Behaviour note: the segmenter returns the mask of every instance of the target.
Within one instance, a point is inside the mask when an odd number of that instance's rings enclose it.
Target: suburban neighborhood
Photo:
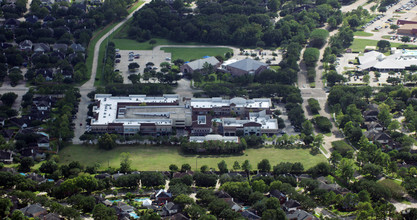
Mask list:
[[[0,4],[0,196],[0,219],[21,220],[93,219],[102,220],[127,219],[269,219],[307,220],[324,219],[417,219],[417,25],[417,2],[413,0],[363,0],[267,1],[144,0],[2,0]]]

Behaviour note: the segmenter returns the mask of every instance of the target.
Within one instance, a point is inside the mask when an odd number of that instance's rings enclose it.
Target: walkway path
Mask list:
[[[73,144],[80,144],[83,142],[79,138],[85,131],[85,126],[87,118],[88,108],[89,103],[90,105],[90,98],[87,97],[87,94],[95,90],[94,84],[97,72],[98,61],[99,53],[100,46],[102,42],[116,30],[128,21],[132,17],[134,13],[142,8],[146,4],[150,2],[150,0],[145,0],[145,2],[131,13],[123,20],[120,22],[103,36],[98,40],[94,48],[94,54],[92,67],[91,76],[89,80],[80,87],[79,86],[81,97],[80,99],[79,110],[77,113],[77,117],[74,121],[75,125],[74,133]]]

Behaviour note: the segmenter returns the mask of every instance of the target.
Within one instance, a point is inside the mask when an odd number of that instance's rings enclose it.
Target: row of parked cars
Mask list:
[[[134,59],[138,59],[140,58],[140,54],[134,54],[134,52],[129,52],[129,57],[128,61],[133,61]],[[116,52],[115,59],[116,57],[115,63],[119,63],[121,62],[120,57],[121,59],[121,55],[117,49]]]
[[[364,29],[369,26],[376,22],[378,20],[379,20],[385,16],[386,15],[381,14],[379,15],[373,19],[363,26],[361,27]]]
[[[400,8],[396,9],[396,13],[397,12],[401,11],[405,9],[406,10],[410,10],[414,7],[416,6],[416,2],[414,1],[409,1],[409,2],[401,6]]]

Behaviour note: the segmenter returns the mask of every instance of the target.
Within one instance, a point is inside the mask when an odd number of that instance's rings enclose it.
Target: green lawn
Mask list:
[[[226,48],[203,47],[199,48],[192,48],[172,47],[164,47],[160,49],[172,54],[172,60],[181,59],[185,61],[189,61],[193,59],[199,59],[205,56],[214,56],[219,55],[223,56],[228,52],[232,52],[232,49]]]
[[[107,168],[108,164],[114,168],[119,167],[120,161],[120,154],[123,152],[130,152],[132,160],[132,168],[143,171],[158,170],[168,170],[169,164],[176,164],[178,167],[185,163],[189,163],[194,169],[196,162],[196,155],[183,155],[179,152],[179,148],[174,146],[134,146],[118,147],[110,151],[100,150],[95,146],[71,145],[61,150],[59,154],[61,164],[67,164],[73,161],[79,161],[84,165],[92,165],[97,162],[101,164],[101,169]],[[256,164],[263,159],[269,159],[271,165],[275,165],[280,162],[302,162],[306,170],[320,162],[326,162],[325,157],[321,154],[314,156],[310,154],[308,149],[290,149],[292,150],[269,148],[263,148],[259,149],[250,149],[246,150],[244,155],[240,156],[223,156],[219,155],[211,156],[200,156],[197,160],[197,167],[204,165],[217,169],[217,163],[224,159],[230,168],[235,160],[241,163],[245,160],[249,160],[254,168],[256,168]]]
[[[351,46],[350,47],[353,51],[354,52],[363,52],[366,46],[377,46],[377,40],[365,39],[359,39],[355,38]],[[405,45],[402,43],[389,42],[391,43],[391,47],[397,47],[401,45]],[[411,46],[415,46],[416,45],[406,44],[407,45]]]
[[[115,38],[111,40],[115,43],[117,49],[126,50],[152,50],[154,46],[165,45],[201,45],[201,44],[193,42],[189,42],[183,43],[175,42],[167,39],[159,38],[153,38],[153,40],[156,40],[156,44],[153,45],[149,44],[149,41],[141,42],[134,40],[122,38]],[[120,33],[121,36],[124,33]]]
[[[356,31],[355,33],[354,31],[354,36],[365,36],[363,37],[373,36],[373,34],[371,33],[366,32],[362,31]]]

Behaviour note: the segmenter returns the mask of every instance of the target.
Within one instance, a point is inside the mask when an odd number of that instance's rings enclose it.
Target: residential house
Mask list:
[[[17,28],[20,24],[20,21],[16,19],[12,18],[8,19],[7,19],[4,24],[5,28],[8,29],[13,29]]]
[[[173,215],[168,217],[162,218],[167,220],[169,219],[170,220],[189,220],[189,218],[188,218],[182,214],[181,213],[177,213]]]
[[[106,173],[101,173],[103,174],[99,174],[95,176],[95,178],[100,179],[110,178],[112,176],[110,174]]]
[[[24,208],[20,209],[20,210],[25,216],[30,217],[39,217],[47,214],[47,210],[44,208],[39,204],[32,204],[34,205],[29,205]]]
[[[8,141],[9,140],[13,137],[15,131],[11,129],[4,129],[3,131],[2,129],[2,134],[4,138]]]
[[[172,202],[168,202],[168,203],[164,205],[161,212],[160,213],[161,216],[169,216],[173,215],[177,213],[181,210],[181,206]]]
[[[36,71],[36,75],[42,75],[45,79],[47,81],[52,81],[54,77],[54,75],[53,70],[48,68],[49,69],[39,69]]]
[[[298,201],[291,199],[287,200],[283,205],[283,207],[284,211],[289,212],[296,211],[296,210],[301,208],[301,204]]]
[[[27,16],[25,19],[26,22],[34,24],[34,23],[38,22],[39,19],[38,18],[36,15],[29,15],[31,16]]]
[[[26,176],[27,178],[32,180],[38,183],[39,184],[47,182],[47,179],[43,176],[39,174],[33,173],[31,173]]]
[[[51,15],[46,15],[48,16],[44,17],[43,21],[46,22],[52,22],[56,20],[56,18]]]
[[[173,178],[181,178],[185,176],[193,176],[194,172],[192,171],[188,171],[188,170],[185,172],[176,172],[173,174]]]
[[[243,60],[242,60],[229,64],[225,67],[227,71],[231,73],[232,76],[254,75],[258,74],[264,70],[268,69],[268,64],[264,63],[248,58]]]
[[[367,129],[368,131],[371,130],[379,131],[380,132],[384,130],[384,127],[379,123],[375,121],[370,122],[367,126]]]
[[[41,220],[62,220],[65,218],[61,218],[58,214],[54,213],[50,213],[46,215],[45,215],[43,219]]]
[[[53,5],[55,2],[55,0],[41,0],[42,5],[49,6]]]
[[[120,177],[124,175],[125,174],[121,173],[118,172],[117,174],[113,174],[112,177],[115,181],[116,180]]]
[[[36,53],[45,53],[50,51],[50,47],[44,43],[37,43],[33,44],[33,51]]]
[[[318,220],[318,218],[313,215],[312,214],[307,212],[303,210],[295,210],[295,211],[288,213],[287,213],[286,217],[287,215],[288,220]]]
[[[85,48],[80,44],[76,44],[74,43],[70,45],[70,48],[72,48],[74,52],[85,52]]]
[[[246,210],[242,212],[241,215],[246,219],[252,220],[256,220],[261,219],[261,217],[252,212],[248,210]]]
[[[222,198],[229,206],[230,208],[236,212],[240,212],[244,211],[244,208],[240,205],[233,201],[235,200],[232,198]]]
[[[66,52],[68,48],[68,46],[66,44],[56,43],[52,46],[53,50],[53,51],[62,52]]]
[[[29,40],[25,40],[20,43],[19,44],[19,49],[23,51],[31,51],[32,49],[33,43]]]
[[[272,190],[269,195],[270,197],[274,197],[278,199],[279,200],[281,205],[285,203],[285,201],[286,203],[288,199],[286,195],[278,190]]]
[[[156,201],[160,203],[162,202],[164,203],[171,200],[172,197],[172,193],[169,193],[163,189],[160,189],[160,190],[156,192],[154,196],[155,200]]]
[[[211,67],[214,71],[215,70],[220,67],[221,62],[216,59],[218,58],[212,57],[207,57],[205,58],[196,60],[191,62],[185,63],[180,67],[181,72],[182,72],[185,74],[190,73],[190,74],[196,71],[201,71],[205,68],[211,65]]]
[[[368,110],[367,110],[363,112],[363,116],[366,122],[378,121],[378,117],[379,111],[378,106],[374,104],[372,104],[368,106]]]
[[[0,152],[0,162],[5,163],[12,163],[13,161],[13,153],[12,151],[2,150]]]
[[[116,208],[115,206],[116,212],[119,216],[119,214],[124,214],[132,212],[134,212],[135,208],[123,202],[118,202]]]
[[[392,138],[388,134],[384,132],[380,132],[375,130],[369,130],[364,133],[367,138],[371,141],[378,142],[383,145],[388,144],[392,141]]]
[[[226,192],[223,190],[219,190],[221,191],[217,191],[214,193],[216,197],[223,199],[226,198],[232,198],[232,196],[231,196]]]
[[[37,144],[38,148],[42,149],[46,149],[48,150],[50,149],[49,140],[49,135],[43,132],[38,132],[36,133],[40,135],[40,136],[37,140]]]

